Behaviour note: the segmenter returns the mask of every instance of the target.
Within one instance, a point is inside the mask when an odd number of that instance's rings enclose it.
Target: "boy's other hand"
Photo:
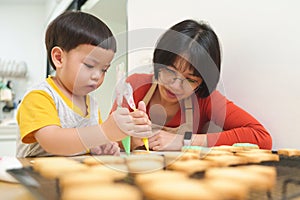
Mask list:
[[[118,143],[114,142],[112,142],[99,146],[92,148],[91,149],[91,154],[96,155],[110,155],[119,156],[120,154],[120,149]]]

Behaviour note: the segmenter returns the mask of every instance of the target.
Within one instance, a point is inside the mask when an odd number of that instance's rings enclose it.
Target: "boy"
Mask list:
[[[119,155],[119,146],[114,141],[118,141],[129,135],[137,137],[148,137],[151,133],[151,123],[145,113],[145,106],[143,102],[139,102],[139,110],[131,113],[127,108],[120,108],[109,116],[107,120],[102,123],[99,110],[97,105],[93,98],[88,94],[96,89],[102,84],[105,74],[108,69],[116,51],[116,41],[107,25],[97,18],[89,14],[81,12],[65,12],[56,18],[47,28],[45,40],[48,58],[51,64],[56,71],[56,75],[48,78],[44,81],[36,86],[26,93],[18,108],[17,117],[20,133],[17,143],[17,157],[41,156],[56,155],[72,155],[84,153],[91,149],[91,153]]]

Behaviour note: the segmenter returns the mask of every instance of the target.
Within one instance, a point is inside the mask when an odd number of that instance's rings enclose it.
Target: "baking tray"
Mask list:
[[[259,165],[274,166],[277,171],[277,179],[276,184],[271,191],[265,192],[251,191],[248,196],[246,200],[294,200],[300,198],[300,156],[294,156],[290,157],[286,156],[280,156],[280,162],[263,162]],[[7,170],[7,172],[15,178],[31,192],[36,199],[43,200],[60,200],[60,193],[58,180],[53,180],[47,179],[43,177],[38,173],[34,171],[32,167],[26,167],[24,168]],[[127,183],[131,185],[135,185],[133,177],[129,176],[120,181]],[[190,178],[202,179],[204,176],[204,172],[192,174]]]
[[[32,167],[23,167],[25,168],[11,169],[6,171],[21,183],[21,184],[27,188],[36,199],[41,200],[58,200],[60,199],[60,195],[59,186],[57,179],[53,180],[47,179],[42,176],[38,173],[34,171]]]
[[[273,166],[276,168],[277,172],[277,181],[275,186],[271,192],[270,190],[270,195],[271,195],[269,199],[274,199],[289,200],[300,199],[300,156],[288,156],[280,155],[280,161],[278,162],[267,162],[261,163],[262,165],[269,166]]]

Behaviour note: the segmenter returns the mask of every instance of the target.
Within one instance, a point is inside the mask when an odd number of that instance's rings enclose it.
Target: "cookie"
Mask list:
[[[248,163],[247,159],[242,157],[231,155],[223,155],[219,156],[207,156],[203,159],[206,160],[211,161],[215,163],[216,166],[223,167],[235,165],[246,164]]]
[[[123,157],[110,155],[105,155],[97,156],[93,155],[93,156],[86,158],[83,161],[83,163],[90,166],[97,165],[116,164],[123,164],[125,163],[125,159]]]
[[[276,179],[277,175],[276,168],[271,166],[255,165],[249,165],[245,166],[240,166],[239,169],[244,170],[248,173],[250,172],[251,173],[260,174],[258,175],[263,176],[270,181],[267,182],[269,183],[265,185],[266,189],[272,189],[272,188],[276,183]]]
[[[164,167],[164,160],[163,156],[154,154],[142,154],[138,155],[131,155],[125,158],[128,169],[130,173],[147,173],[163,169]]]
[[[296,149],[288,148],[284,148],[286,149],[281,149],[277,150],[277,152],[279,155],[292,156],[300,156],[300,150]]]
[[[213,199],[220,199],[220,198],[219,194],[215,191],[209,188],[206,184],[199,180],[193,179],[184,179],[179,181],[175,181],[171,180],[171,181],[166,180],[162,181],[158,181],[154,184],[148,185],[148,187],[144,187],[143,190],[144,196],[145,194],[146,199],[153,199],[176,200],[186,200]]]
[[[214,178],[216,179],[205,179],[205,184],[211,189],[217,192],[222,198],[219,199],[227,199],[242,200],[246,199],[247,196],[249,192],[249,187],[234,180],[226,179],[220,179]]]
[[[127,184],[115,183],[113,184],[101,184],[99,185],[95,184],[91,185],[89,184],[83,185],[79,187],[70,187],[64,190],[63,190],[61,198],[63,200],[99,200],[97,199],[114,200],[118,199],[127,200],[143,200],[142,195],[140,191],[135,187]]]
[[[238,147],[244,150],[257,149],[259,149],[259,146],[257,144],[247,143],[236,143],[231,146],[236,147]]]
[[[196,160],[200,159],[200,155],[198,153],[190,152],[183,152],[179,158],[179,160],[183,161],[190,160]]]
[[[86,165],[79,163],[75,163],[77,164],[60,164],[43,166],[40,170],[40,174],[46,178],[53,179],[58,178],[63,175],[70,173],[83,173],[88,170],[88,167]]]
[[[186,161],[177,161],[168,166],[167,169],[178,171],[185,173],[188,175],[191,175],[197,172],[202,172],[211,167],[215,164],[214,163],[206,160],[190,160]]]
[[[176,161],[196,160],[198,160],[200,159],[200,155],[199,153],[191,152],[163,152],[163,155],[165,163],[164,163],[166,168],[170,165]]]
[[[114,180],[112,176],[109,175],[111,174],[100,173],[95,171],[91,171],[89,170],[83,173],[68,173],[64,175],[60,176],[59,180],[59,184],[62,189],[64,189],[68,187],[75,187],[84,185],[103,184],[107,184],[111,183],[112,184]]]
[[[149,173],[145,173],[137,174],[135,177],[135,184],[139,186],[141,188],[147,187],[152,184],[156,184],[157,182],[166,180],[171,181],[180,181],[184,179],[186,179],[189,177],[184,173],[175,171],[167,170],[160,170],[153,172]]]
[[[206,147],[196,146],[186,146],[182,147],[181,151],[184,152],[197,153],[195,154],[200,155],[200,158],[202,158],[208,155],[216,156],[223,155],[233,155],[233,150],[234,152],[235,147],[224,145],[220,146],[218,146],[210,148]]]
[[[210,148],[213,150],[218,150],[222,151],[235,152],[244,148],[236,146],[224,145],[219,145],[221,146],[215,146]]]
[[[243,169],[240,167],[224,167],[222,168],[211,168],[205,171],[205,178],[209,179],[213,179],[224,180],[224,181],[229,180],[238,182],[248,187],[249,189],[254,190],[259,190],[264,191],[268,190],[272,187],[274,183],[270,183],[270,179],[266,176],[264,176],[260,173],[251,170],[247,170]]]
[[[267,153],[272,154],[272,150],[264,149],[253,149],[243,150],[245,149],[237,151],[235,152],[238,153]]]
[[[166,167],[176,161],[181,159],[182,158],[183,152],[165,152],[163,153],[164,161],[164,166]]]
[[[152,151],[142,150],[134,150],[133,149],[132,154],[150,154],[151,152]]]
[[[39,157],[37,158],[33,158],[35,159],[31,160],[32,166],[35,171],[39,172],[41,167],[45,166],[46,165],[55,165],[59,163],[65,164],[63,163],[69,163],[74,164],[72,163],[77,163],[77,162],[69,158],[65,157]]]
[[[107,175],[113,179],[114,180],[120,180],[125,178],[128,174],[128,167],[124,164],[112,164],[110,165],[99,165],[91,166],[89,170],[89,171],[94,172],[100,174]]]
[[[279,155],[270,153],[256,153],[242,152],[237,152],[235,155],[237,156],[246,158],[249,163],[258,163],[270,161],[279,161]]]
[[[59,157],[44,157],[42,158],[38,158],[34,159],[33,167],[35,171],[36,171],[46,178],[53,179],[58,178],[62,175],[69,173],[76,172],[82,172],[88,170],[88,166],[84,164],[78,162],[69,158]]]
[[[234,155],[233,152],[225,150],[209,149],[211,150],[204,152],[206,151],[202,151],[200,155],[201,158],[203,158],[207,156],[219,156],[228,155],[232,156]]]
[[[181,149],[182,152],[190,152],[199,154],[203,151],[207,151],[211,148],[199,146],[183,146]]]

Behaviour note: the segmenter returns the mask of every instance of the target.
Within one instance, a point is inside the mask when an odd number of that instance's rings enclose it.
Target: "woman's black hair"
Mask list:
[[[203,80],[202,84],[197,88],[195,92],[197,96],[203,98],[208,96],[215,90],[219,80],[221,63],[220,47],[217,35],[215,33],[209,25],[192,20],[185,20],[169,28],[159,39],[155,49],[153,58],[155,79],[158,79],[158,73],[160,68],[162,68],[173,65],[176,59],[181,58],[186,59],[190,63],[190,67],[194,70],[194,74]]]
[[[82,44],[89,44],[103,48],[109,50],[116,52],[116,41],[111,31],[107,25],[98,18],[90,14],[79,11],[66,11],[60,15],[50,23],[47,29],[45,39],[47,54],[50,63],[55,70],[56,68],[51,58],[51,51],[53,47],[57,46],[68,52],[73,49]]]

